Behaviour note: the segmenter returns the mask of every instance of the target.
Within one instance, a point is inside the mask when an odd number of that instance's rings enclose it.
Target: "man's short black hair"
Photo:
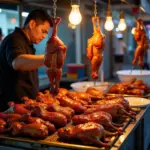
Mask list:
[[[36,9],[32,11],[31,11],[27,17],[25,21],[24,26],[26,26],[31,20],[35,20],[38,24],[40,24],[46,21],[48,21],[51,27],[53,27],[53,24],[52,17],[49,16],[47,12],[42,9]]]

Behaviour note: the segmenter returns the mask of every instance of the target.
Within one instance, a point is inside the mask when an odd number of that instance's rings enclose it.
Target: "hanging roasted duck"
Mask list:
[[[93,28],[94,32],[93,30],[93,35],[92,37],[88,39],[87,54],[87,56],[91,63],[92,73],[92,78],[94,79],[98,79],[98,71],[102,63],[103,59],[103,52],[105,44],[105,35],[103,34],[102,33],[100,29],[100,21],[99,17],[95,16],[92,17]]]
[[[46,47],[44,63],[45,64],[47,68],[46,72],[48,76],[50,83],[50,92],[53,94],[57,94],[58,92],[59,84],[62,73],[62,67],[64,63],[64,61],[66,57],[66,52],[67,48],[63,42],[61,41],[57,35],[57,27],[61,20],[61,19],[62,18],[58,17],[54,20],[54,24],[52,36],[50,38],[47,43],[47,47]]]
[[[144,57],[144,53],[147,51],[148,47],[148,38],[146,34],[145,28],[143,22],[143,20],[141,19],[137,19],[136,22],[137,26],[134,31],[134,39],[135,39],[137,43],[137,47],[134,54],[134,58],[132,62],[132,65],[135,66],[136,66],[137,60],[138,62],[138,66],[142,68],[144,64],[143,61]]]

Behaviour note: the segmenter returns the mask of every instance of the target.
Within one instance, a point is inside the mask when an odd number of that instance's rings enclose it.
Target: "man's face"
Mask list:
[[[48,21],[43,22],[42,24],[38,24],[34,21],[31,28],[29,29],[31,29],[29,35],[30,33],[30,41],[35,44],[37,44],[41,42],[47,35],[50,28],[50,25]]]

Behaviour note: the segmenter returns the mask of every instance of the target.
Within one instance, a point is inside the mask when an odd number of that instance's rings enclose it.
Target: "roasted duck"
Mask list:
[[[110,146],[110,143],[108,143],[100,141],[103,137],[117,135],[117,133],[112,133],[108,132],[105,130],[104,129],[102,125],[101,125],[93,122],[89,122],[87,123],[74,126],[70,126],[63,128],[59,129],[58,131],[58,135],[60,139],[65,140],[79,139],[80,140],[85,144],[95,144],[100,146],[104,146],[105,147]]]
[[[127,116],[131,118],[135,119],[135,114],[131,113],[133,112],[129,113],[131,112],[128,113],[123,106],[124,105],[118,104],[112,103],[114,104],[108,103],[100,103],[102,104],[93,105],[89,105],[89,108],[86,109],[84,113],[85,114],[90,114],[94,112],[103,111],[109,113],[111,115],[113,120],[115,120],[119,118],[120,116],[120,118],[124,118],[124,116]]]
[[[105,35],[103,34],[102,33],[100,29],[100,19],[97,17],[92,17],[93,28],[94,32],[93,30],[93,35],[92,37],[88,39],[87,54],[88,59],[91,61],[92,73],[92,78],[94,79],[98,79],[98,71],[102,63],[103,59],[103,52],[105,44]]]
[[[49,105],[48,104],[47,110],[51,112],[58,112],[66,116],[67,120],[70,121],[72,117],[75,113],[73,109],[69,107],[63,107],[59,105],[53,104]]]
[[[126,82],[120,82],[113,85],[109,88],[108,93],[121,94],[127,94],[132,95],[141,96],[149,92],[150,90],[150,88],[141,80],[133,80],[135,81],[130,82],[132,81]]]
[[[67,94],[67,96],[73,99],[74,100],[81,102],[83,104],[87,103],[85,104],[91,104],[92,103],[90,95],[88,93],[82,92],[69,91]]]
[[[109,113],[102,111],[96,111],[98,112],[89,113],[91,114],[86,114],[76,115],[72,118],[73,124],[78,125],[76,124],[81,124],[89,122],[94,122],[100,124],[104,126],[105,127],[103,128],[108,127],[116,131],[118,131],[118,135],[119,134],[123,133],[121,132],[122,130],[117,127],[120,126],[112,122],[112,117]]]
[[[59,84],[62,73],[62,67],[64,63],[64,61],[66,57],[66,52],[67,48],[63,42],[61,41],[57,35],[57,27],[61,20],[60,16],[59,18],[58,16],[57,18],[54,22],[53,32],[51,38],[48,40],[46,49],[45,54],[44,64],[46,65],[47,69],[46,73],[47,73],[50,83],[50,91],[53,95],[54,94],[58,93]]]
[[[62,127],[66,125],[67,124],[67,120],[66,116],[61,113],[57,112],[50,112],[46,110],[45,110],[39,106],[37,106],[33,108],[32,111],[32,116],[39,117],[46,121],[48,121],[55,125],[57,127]]]
[[[90,87],[88,89],[87,87],[86,94],[87,92],[90,96],[92,100],[96,100],[101,99],[103,98],[104,94],[102,91],[95,89],[97,88]]]
[[[84,107],[81,103],[70,98],[66,96],[60,96],[56,98],[59,100],[61,106],[68,107],[72,108],[75,112],[76,113],[83,113],[86,108],[87,107]]]
[[[38,123],[24,124],[20,122],[13,122],[10,127],[11,131],[11,134],[14,136],[21,135],[25,135],[35,138],[39,138],[43,139],[47,137],[45,136],[48,136],[48,130],[47,126],[43,125],[45,124]]]
[[[134,35],[134,39],[135,39],[137,43],[137,47],[134,54],[134,58],[132,62],[132,65],[135,66],[138,60],[138,63],[139,67],[143,67],[144,63],[143,64],[144,53],[147,51],[148,47],[148,38],[146,34],[145,28],[143,22],[143,20],[141,19],[137,19],[136,21],[137,27],[135,28]]]

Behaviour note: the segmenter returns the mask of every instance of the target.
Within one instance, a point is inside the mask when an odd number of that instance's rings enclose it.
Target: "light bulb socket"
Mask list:
[[[123,9],[122,11],[121,9],[120,15],[120,19],[124,19],[125,18],[124,13]]]
[[[106,17],[112,17],[112,13],[109,7],[108,8],[106,13]]]
[[[78,0],[71,0],[71,5],[79,5],[80,3],[80,1]]]

